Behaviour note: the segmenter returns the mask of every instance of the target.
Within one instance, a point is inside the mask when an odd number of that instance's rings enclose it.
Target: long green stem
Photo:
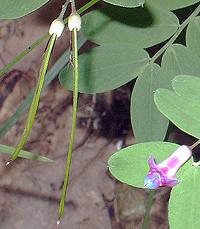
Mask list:
[[[78,57],[77,38],[77,29],[73,29],[72,32],[72,42],[73,62],[73,77],[74,81],[73,92],[73,106],[72,121],[72,125],[71,129],[69,147],[67,157],[67,161],[65,173],[65,177],[62,191],[59,209],[58,215],[59,219],[57,223],[59,224],[61,218],[64,214],[64,209],[67,192],[67,186],[68,188],[70,170],[71,164],[73,147],[74,143],[76,126],[77,115],[78,97]]]
[[[198,15],[200,11],[200,4],[187,19],[182,23],[178,29],[165,45],[152,57],[150,62],[152,63],[155,62],[156,59],[161,56],[168,47],[171,46],[178,37],[183,30],[189,23],[192,19]]]
[[[50,38],[46,50],[44,54],[42,65],[40,70],[38,82],[34,96],[29,110],[28,117],[26,122],[24,131],[22,135],[22,137],[13,154],[11,158],[11,161],[15,160],[18,156],[20,152],[20,151],[24,146],[26,143],[33,125],[38,107],[41,94],[44,83],[44,81],[50,57],[56,40],[56,34],[53,34]]]
[[[154,195],[155,191],[151,191],[148,193],[147,200],[145,210],[144,221],[143,219],[142,229],[148,229],[150,218],[150,212],[153,202]]]
[[[49,38],[49,34],[47,33],[45,34],[37,40],[31,45],[26,49],[14,58],[11,62],[7,64],[2,68],[0,68],[0,78],[2,77],[10,71],[14,65],[18,63],[21,60],[34,49],[40,45],[46,40]],[[95,4],[101,0],[92,0],[86,4],[77,11],[80,14],[84,12],[88,9]],[[64,21],[65,25],[66,24],[68,19],[67,17]]]

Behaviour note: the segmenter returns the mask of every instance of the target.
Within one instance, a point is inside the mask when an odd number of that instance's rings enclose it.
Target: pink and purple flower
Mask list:
[[[163,186],[173,187],[180,182],[178,180],[176,177],[176,174],[178,170],[182,167],[185,162],[189,160],[189,159],[192,155],[190,148],[184,145],[178,148],[171,156],[159,164],[156,164],[153,156],[149,158],[148,162],[150,169],[150,170],[147,176],[145,177],[144,182],[144,187],[150,189],[156,189]]]

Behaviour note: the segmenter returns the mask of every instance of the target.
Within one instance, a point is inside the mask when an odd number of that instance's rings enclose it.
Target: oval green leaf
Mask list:
[[[115,153],[109,158],[108,162],[109,170],[114,177],[120,181],[129,185],[136,187],[143,188],[144,184],[144,179],[146,175],[147,175],[149,171],[148,160],[150,156],[154,156],[158,164],[169,156],[179,147],[177,144],[166,142],[149,142],[147,143],[142,143],[133,145],[125,148]]]
[[[175,44],[173,45],[167,49],[163,56],[161,66],[161,73],[159,74],[163,74],[164,77],[168,78],[168,82],[173,79],[176,75],[184,74],[185,75],[190,75],[199,76],[200,70],[200,58],[192,52],[190,48],[184,46],[179,44]],[[169,88],[169,85],[166,85],[165,88]]]
[[[172,86],[175,92],[165,89],[157,89],[154,95],[154,100],[159,110],[171,121],[179,128],[189,134],[199,139],[200,137],[200,103],[199,105],[200,95],[199,89],[200,83],[200,79],[196,77],[188,76],[176,76],[172,83]]]
[[[36,10],[48,2],[50,0],[36,0],[32,1],[22,0],[0,0],[0,19],[15,19],[26,15]]]
[[[186,35],[186,41],[187,47],[191,49],[192,52],[196,54],[196,55],[200,57],[200,38],[199,40],[200,34],[200,17],[195,17],[189,24],[187,28]]]
[[[140,76],[138,78],[134,87],[131,99],[131,118],[134,135],[136,138],[137,142],[160,141],[164,140],[167,130],[169,121],[160,113],[155,105],[153,98],[153,94],[155,90],[166,85],[167,83],[168,78],[163,76],[160,72],[160,67],[155,64],[150,64],[146,69],[144,73]]]
[[[159,7],[170,10],[174,10],[186,7],[194,4],[200,1],[198,0],[171,0],[148,0],[148,2],[154,2],[154,4],[155,4]]]
[[[181,179],[179,184],[173,188],[171,194],[169,204],[169,220],[170,228],[173,229],[189,229],[187,228],[194,229],[199,228],[200,223],[199,212],[199,207],[200,197],[199,193],[200,187],[200,168],[192,167],[188,165],[188,167],[186,171],[185,172],[181,174],[180,179]]]
[[[200,78],[198,77],[191,76],[185,75],[177,75],[172,82],[172,87],[176,93],[178,95],[182,97],[186,97],[187,99],[188,95],[191,95],[192,97],[192,99],[199,99],[200,95],[200,89],[199,91],[200,85]]]
[[[149,59],[147,52],[142,49],[135,48],[130,44],[108,44],[110,45],[105,45],[92,49],[87,53],[80,55],[79,60],[79,91],[85,93],[98,93],[108,91],[119,87],[133,79],[143,72],[148,63]],[[61,85],[68,89],[72,90],[73,86],[72,70],[71,66],[68,66],[60,73],[59,78]]]
[[[83,16],[84,25],[82,28],[84,33],[88,39],[93,41],[98,44],[111,43],[131,43],[133,46],[145,48],[150,47],[163,41],[169,38],[178,28],[179,24],[177,17],[172,13],[170,11],[161,9],[155,6],[155,4],[149,3],[144,5],[146,7],[132,8],[127,8],[117,7],[110,5],[104,9],[98,10],[93,11]]]
[[[35,154],[28,151],[22,150],[21,149],[19,156],[19,157],[27,159],[40,161],[47,162],[52,162],[54,161],[46,157]],[[15,148],[5,145],[0,144],[0,153],[3,153],[12,155],[14,153],[15,149]]]
[[[145,0],[102,0],[104,1],[114,5],[125,7],[135,7],[142,6],[144,4]]]

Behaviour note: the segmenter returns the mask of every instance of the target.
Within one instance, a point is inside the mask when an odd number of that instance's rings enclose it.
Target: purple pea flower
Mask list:
[[[180,168],[192,155],[190,148],[184,145],[182,145],[168,158],[159,164],[155,163],[154,157],[150,157],[148,161],[149,166],[150,170],[147,176],[145,177],[144,182],[144,187],[150,189],[156,189],[162,186],[174,187],[175,185],[179,183],[178,179],[176,178],[176,174],[177,172]]]

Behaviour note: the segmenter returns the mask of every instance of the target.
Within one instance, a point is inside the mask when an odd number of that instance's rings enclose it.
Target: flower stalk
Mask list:
[[[67,191],[69,180],[70,171],[71,165],[73,148],[74,144],[77,117],[78,97],[78,53],[77,40],[77,33],[81,28],[81,19],[80,15],[76,12],[75,2],[71,0],[71,5],[72,11],[71,9],[71,14],[68,19],[68,26],[70,33],[71,31],[72,45],[72,56],[73,76],[73,82],[74,80],[73,89],[73,105],[72,120],[72,124],[70,136],[69,146],[67,156],[67,160],[65,172],[65,176],[62,191],[59,208],[58,213],[58,218],[57,225],[59,225],[60,221],[64,214],[64,210],[67,193]]]
[[[45,79],[45,76],[47,71],[50,58],[56,41],[59,36],[61,35],[64,28],[64,24],[63,17],[61,20],[60,16],[64,15],[63,11],[65,11],[68,3],[64,5],[62,9],[61,14],[58,19],[54,20],[51,25],[49,30],[50,38],[44,53],[41,67],[39,73],[39,77],[38,81],[34,95],[28,114],[28,115],[23,133],[20,141],[11,157],[10,161],[9,161],[5,164],[8,165],[13,161],[16,160],[21,150],[22,150],[26,143],[30,134],[36,115],[38,108],[41,95]]]

